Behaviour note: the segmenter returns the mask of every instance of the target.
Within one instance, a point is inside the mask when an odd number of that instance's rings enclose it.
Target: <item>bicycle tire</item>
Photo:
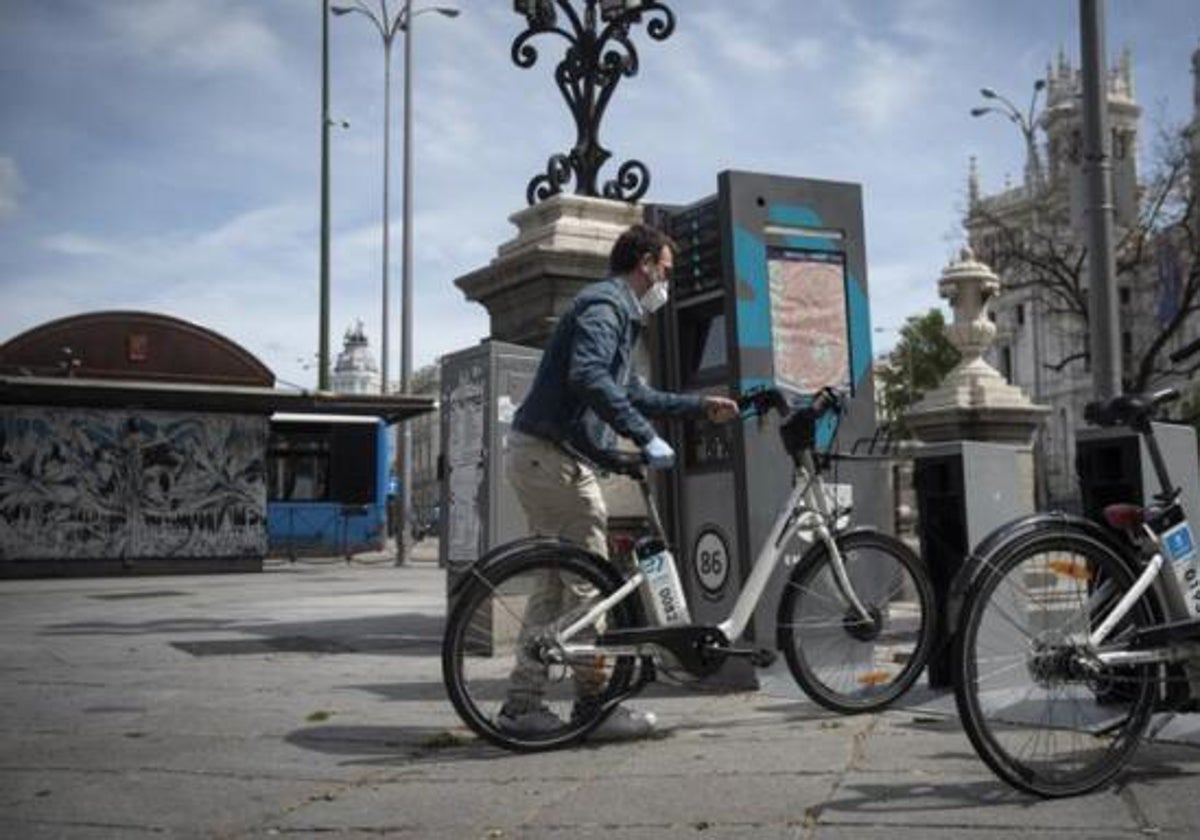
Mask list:
[[[1104,618],[1138,575],[1130,559],[1102,540],[1077,529],[1050,524],[995,548],[967,593],[952,658],[957,706],[964,729],[979,756],[1001,779],[1017,789],[1046,798],[1078,795],[1097,789],[1115,777],[1138,744],[1153,710],[1160,666],[1142,665],[1086,671],[1079,666],[1080,658],[1073,654],[1082,638]],[[1105,649],[1116,649],[1139,628],[1152,625],[1161,609],[1151,588],[1138,601],[1105,642]]]
[[[863,623],[837,585],[828,549],[822,542],[814,543],[792,572],[780,603],[777,624],[778,645],[795,680],[810,698],[828,709],[845,714],[872,712],[886,707],[909,689],[928,662],[936,630],[936,602],[928,571],[919,558],[901,541],[879,532],[860,529],[834,538],[858,597],[877,620],[872,624]]]
[[[446,625],[442,649],[443,682],[453,706],[470,729],[489,742],[509,750],[527,752],[559,748],[583,738],[609,714],[604,701],[624,693],[632,680],[636,659],[631,656],[604,657],[587,663],[547,662],[538,652],[553,651],[545,627],[562,626],[585,612],[581,605],[593,603],[612,593],[620,584],[620,575],[607,562],[573,543],[540,541],[471,573],[469,582],[460,589]],[[506,704],[519,696],[527,713],[536,709],[548,710],[559,722],[536,732],[520,732],[500,719]],[[606,631],[634,626],[639,619],[634,595],[619,602],[604,618]],[[595,703],[575,704],[582,683]],[[537,615],[530,611],[530,593],[538,593]]]

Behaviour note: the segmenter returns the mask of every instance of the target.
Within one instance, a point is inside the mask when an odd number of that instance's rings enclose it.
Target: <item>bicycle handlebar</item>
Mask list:
[[[1084,420],[1102,427],[1125,426],[1141,432],[1146,429],[1156,410],[1160,406],[1178,400],[1181,396],[1180,392],[1172,387],[1149,395],[1141,394],[1123,394],[1107,400],[1091,402],[1086,405],[1084,411]]]
[[[811,404],[804,406],[793,406],[786,397],[778,388],[772,387],[756,388],[742,395],[737,401],[743,417],[764,415],[773,409],[786,418],[801,410],[815,419],[830,411],[842,412],[846,403],[846,396],[833,387],[828,386],[819,390],[814,396]]]
[[[742,418],[760,417],[775,409],[785,421],[795,418],[816,419],[831,411],[842,412],[846,405],[846,396],[833,387],[825,387],[818,391],[809,405],[793,406],[781,390],[774,387],[755,388],[740,396],[737,401]],[[640,481],[645,479],[647,464],[644,453],[621,450],[582,453],[567,445],[563,445],[568,452],[594,464],[603,470]]]

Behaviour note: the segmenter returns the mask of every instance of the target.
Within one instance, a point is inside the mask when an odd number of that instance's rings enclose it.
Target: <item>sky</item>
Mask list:
[[[275,372],[280,385],[315,386],[318,339],[321,1],[312,0],[0,0],[0,343],[52,319],[91,311],[129,308],[168,314],[203,325],[243,345]],[[1023,103],[1060,49],[1079,66],[1078,3],[1073,0],[665,0],[677,16],[677,31],[661,43],[634,29],[642,71],[620,83],[601,129],[601,140],[615,155],[602,180],[624,159],[638,158],[651,169],[650,202],[691,203],[716,193],[718,172],[729,168],[862,184],[868,278],[877,351],[888,349],[905,318],[939,305],[936,278],[961,246],[968,160],[976,155],[985,194],[1021,178],[1024,141],[1005,119],[970,117],[984,85]],[[414,365],[475,344],[489,332],[486,310],[465,298],[452,281],[488,263],[516,231],[507,217],[524,206],[526,183],[574,141],[574,126],[551,77],[564,42],[540,35],[540,60],[529,70],[514,65],[509,48],[524,27],[510,0],[457,0],[458,18],[420,14],[413,25]],[[380,349],[384,46],[365,16],[347,15],[331,20],[330,116],[350,126],[331,131],[331,346],[336,354],[345,330],[360,318],[376,353]],[[1132,49],[1137,97],[1143,109],[1139,155],[1148,157],[1156,130],[1192,119],[1191,53],[1200,46],[1200,5],[1193,0],[1107,0],[1107,49],[1112,62],[1123,47]],[[402,40],[393,52],[390,367],[399,378]]]

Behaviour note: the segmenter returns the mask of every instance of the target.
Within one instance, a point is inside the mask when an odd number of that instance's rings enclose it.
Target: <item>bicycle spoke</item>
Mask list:
[[[1092,674],[1082,663],[1088,634],[1117,604],[1133,578],[1121,558],[1091,539],[1075,541],[1060,536],[1058,543],[1030,541],[1025,548],[1011,551],[994,550],[987,573],[971,596],[964,610],[964,651],[970,678],[959,681],[959,701],[968,735],[991,767],[1012,785],[1043,794],[1058,795],[1088,791],[1113,776],[1148,719],[1152,698],[1144,682],[1126,695],[1114,692],[1111,678]],[[1138,603],[1114,635],[1127,637],[1147,612]]]

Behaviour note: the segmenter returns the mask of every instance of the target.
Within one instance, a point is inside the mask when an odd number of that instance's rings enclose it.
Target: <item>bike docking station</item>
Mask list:
[[[1086,518],[1105,525],[1104,508],[1110,505],[1137,503],[1148,507],[1156,503],[1161,487],[1152,454],[1143,436],[1128,428],[1088,426],[1077,430],[1075,439],[1076,455],[1075,462],[1082,498],[1082,513]],[[1164,463],[1170,467],[1171,478],[1180,491],[1179,501],[1190,523],[1200,523],[1200,467],[1198,463],[1196,432],[1192,426],[1152,421],[1153,434]],[[1181,619],[1190,615],[1188,607],[1171,587],[1159,587],[1160,597],[1168,603],[1174,617]]]
[[[672,292],[654,349],[656,384],[670,391],[738,396],[771,385],[803,402],[827,385],[842,389],[849,395],[836,440],[843,451],[875,434],[871,333],[860,185],[726,170],[718,176],[718,193],[686,206],[652,205],[646,216],[671,236],[677,247]],[[668,438],[681,457],[677,468],[664,478],[664,516],[694,623],[714,623],[728,616],[793,484],[793,465],[780,443],[779,418],[772,413],[755,421],[714,425],[703,419],[672,421]],[[829,473],[831,493],[855,522],[892,531],[891,468],[885,459],[839,460]],[[743,644],[773,648],[776,613],[783,581],[809,545],[796,538],[767,586]],[[721,686],[754,687],[758,684],[748,661],[731,657],[712,680]],[[817,450],[828,450],[834,443],[832,418],[824,418],[817,430]]]

